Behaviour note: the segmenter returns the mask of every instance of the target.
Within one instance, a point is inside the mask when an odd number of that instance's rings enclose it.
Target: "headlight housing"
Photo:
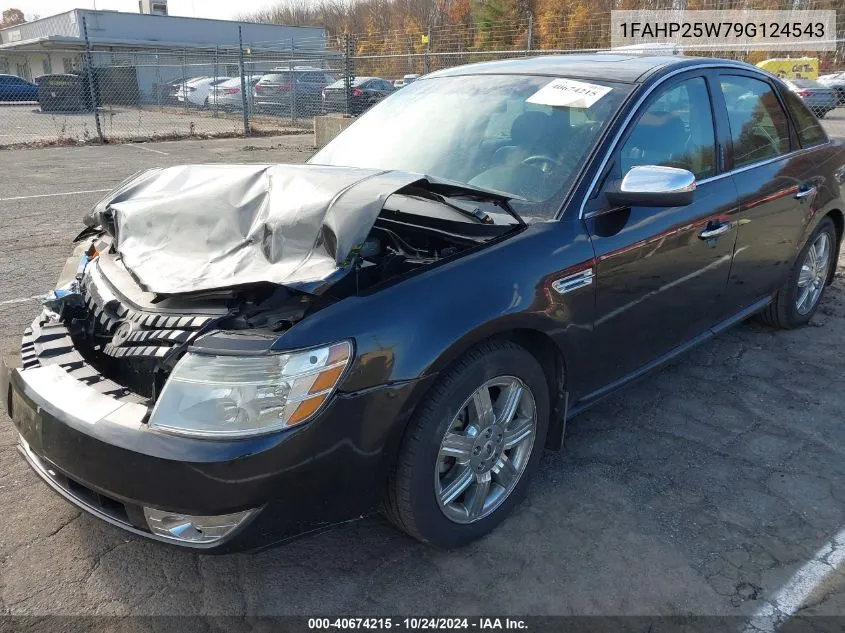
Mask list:
[[[188,352],[176,364],[152,412],[150,427],[163,431],[183,435],[212,438],[225,438],[255,436],[298,425],[313,417],[331,395],[352,358],[352,346],[348,340],[326,346],[292,352],[249,356],[212,355]]]

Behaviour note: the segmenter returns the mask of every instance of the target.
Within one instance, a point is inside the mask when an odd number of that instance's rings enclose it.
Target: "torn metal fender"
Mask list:
[[[310,165],[189,165],[149,170],[124,183],[95,206],[85,221],[90,226],[100,226],[114,237],[114,246],[125,266],[145,291],[164,294],[195,292],[261,282],[275,283],[317,294],[348,271],[389,195],[425,177],[407,172]]]

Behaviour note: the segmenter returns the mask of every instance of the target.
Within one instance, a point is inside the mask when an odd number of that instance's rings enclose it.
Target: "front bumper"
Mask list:
[[[356,393],[338,393],[320,416],[303,426],[263,437],[226,441],[185,438],[152,431],[138,413],[147,408],[137,402],[119,402],[113,411],[96,420],[80,419],[79,408],[72,404],[80,398],[92,397],[90,408],[104,405],[103,394],[91,395],[92,387],[65,374],[63,378],[58,367],[46,372],[26,361],[23,368],[5,358],[0,365],[0,391],[20,438],[20,451],[31,467],[51,488],[85,511],[133,533],[176,544],[219,551],[233,551],[261,547],[362,516],[377,508],[392,457],[396,452],[410,408],[427,379],[379,387]],[[193,515],[220,515],[255,509],[247,521],[223,539],[210,544],[192,544],[151,534],[142,513],[145,507]]]

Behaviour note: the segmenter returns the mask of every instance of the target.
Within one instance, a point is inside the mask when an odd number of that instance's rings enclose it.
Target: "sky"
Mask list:
[[[224,19],[230,19],[274,4],[273,0],[168,0],[168,9],[170,15]],[[23,11],[27,19],[31,20],[34,16],[45,17],[76,8],[92,8],[133,12],[138,12],[138,0],[0,0],[0,9],[14,7]]]

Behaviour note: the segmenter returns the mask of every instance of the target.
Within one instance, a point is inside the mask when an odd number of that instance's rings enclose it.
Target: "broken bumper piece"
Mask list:
[[[219,553],[260,548],[362,516],[377,507],[385,471],[384,447],[398,440],[394,433],[408,416],[407,405],[415,388],[424,389],[428,380],[389,385],[357,393],[338,393],[318,417],[301,426],[261,437],[213,440],[176,436],[155,431],[147,425],[149,402],[100,374],[79,356],[64,325],[44,312],[27,331],[20,356],[4,358],[0,366],[0,394],[19,436],[19,450],[30,466],[53,490],[81,509],[134,534],[167,543]]]

